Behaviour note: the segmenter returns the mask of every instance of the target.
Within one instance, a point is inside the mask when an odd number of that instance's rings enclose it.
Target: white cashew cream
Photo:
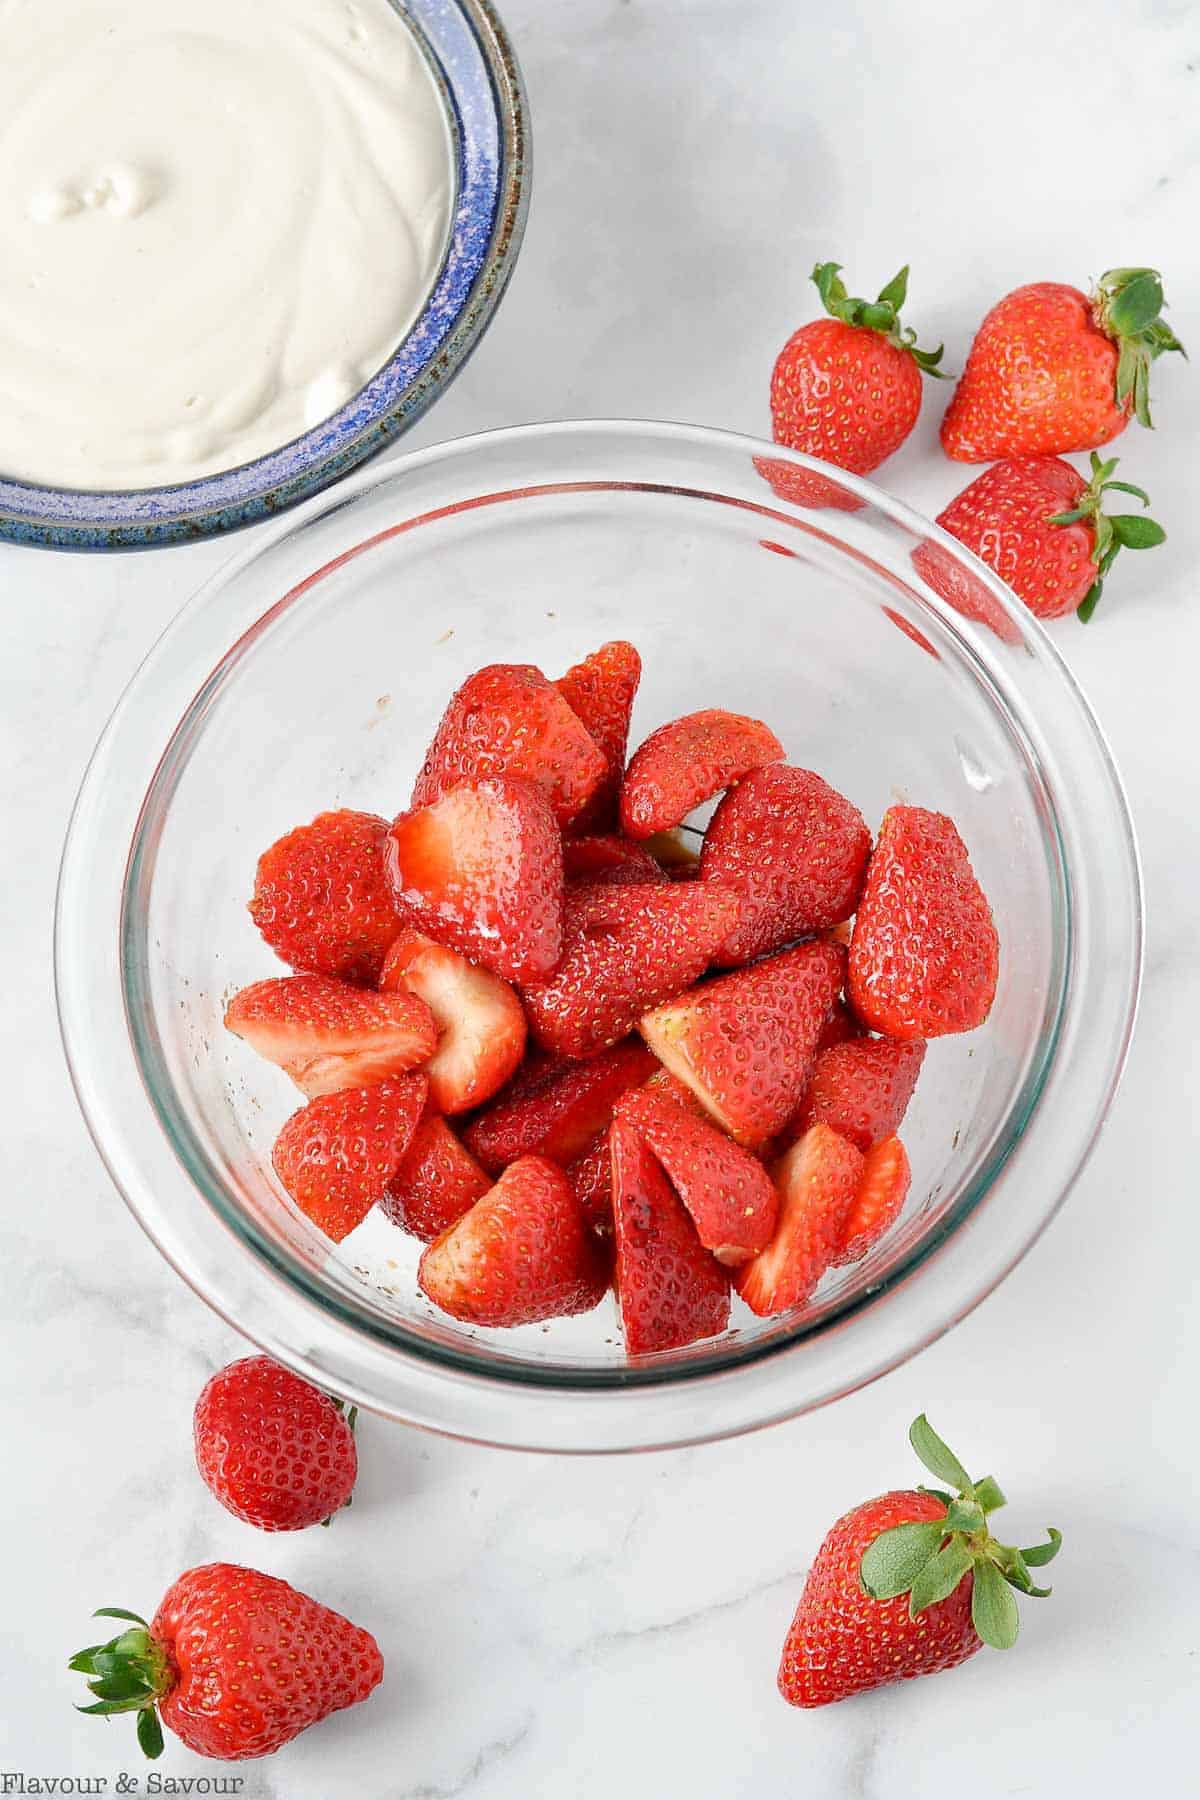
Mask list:
[[[445,107],[429,66],[407,24],[387,0],[0,0],[0,476],[50,485],[106,490],[180,482],[228,468],[280,447],[331,414],[381,367],[411,327],[431,289],[444,254],[455,188],[454,158]]]

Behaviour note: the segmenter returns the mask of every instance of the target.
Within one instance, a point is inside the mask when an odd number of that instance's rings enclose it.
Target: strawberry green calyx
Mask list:
[[[895,347],[908,352],[923,372],[938,378],[949,378],[948,373],[938,367],[945,346],[941,345],[934,351],[921,350],[917,344],[915,331],[901,326],[899,314],[906,298],[909,269],[906,264],[882,290],[875,301],[849,297],[840,275],[841,265],[831,262],[816,264],[811,275],[827,312],[842,323],[879,332]]]
[[[1098,327],[1117,344],[1119,352],[1116,379],[1116,402],[1121,407],[1132,397],[1134,415],[1143,426],[1151,427],[1148,380],[1150,365],[1159,355],[1172,350],[1187,356],[1183,346],[1161,316],[1165,305],[1160,274],[1156,270],[1144,268],[1121,268],[1108,271],[1101,278],[1091,299]]]
[[[1121,548],[1139,550],[1156,547],[1165,541],[1166,533],[1158,523],[1144,514],[1104,514],[1103,497],[1106,492],[1118,491],[1134,496],[1145,506],[1149,504],[1149,497],[1142,488],[1111,478],[1119,460],[1114,457],[1103,462],[1094,451],[1090,456],[1091,482],[1077,505],[1068,512],[1052,515],[1047,522],[1062,526],[1085,520],[1092,525],[1095,536],[1091,559],[1097,566],[1096,578],[1077,610],[1077,617],[1085,623],[1091,618],[1101,597],[1104,580]]]
[[[156,1705],[174,1685],[176,1678],[165,1649],[152,1637],[148,1623],[136,1614],[117,1608],[100,1608],[93,1616],[120,1619],[130,1627],[104,1644],[87,1647],[72,1657],[67,1667],[88,1676],[87,1687],[95,1698],[94,1703],[76,1708],[81,1713],[104,1716],[127,1712],[136,1712],[138,1742],[146,1756],[152,1760],[163,1754],[164,1740]]]
[[[1005,1497],[992,1476],[975,1482],[921,1414],[909,1429],[909,1441],[924,1466],[955,1492],[925,1488],[947,1504],[945,1518],[903,1524],[881,1533],[867,1548],[860,1564],[860,1581],[865,1593],[880,1601],[908,1593],[910,1618],[949,1597],[968,1573],[973,1574],[972,1623],[982,1642],[999,1649],[1011,1648],[1018,1638],[1019,1617],[1012,1589],[1032,1597],[1044,1597],[1052,1590],[1036,1586],[1030,1570],[1049,1563],[1061,1548],[1061,1533],[1049,1527],[1047,1543],[1020,1550],[997,1542],[988,1529],[988,1514],[1005,1504]]]

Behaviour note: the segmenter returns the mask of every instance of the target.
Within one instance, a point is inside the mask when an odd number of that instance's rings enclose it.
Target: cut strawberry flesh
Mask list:
[[[491,1180],[439,1114],[430,1113],[420,1122],[396,1175],[380,1200],[381,1211],[394,1223],[428,1243],[459,1220],[492,1186]]]
[[[837,1266],[858,1261],[896,1220],[902,1209],[911,1184],[911,1171],[907,1154],[899,1137],[892,1136],[876,1144],[867,1151],[857,1189],[842,1228],[838,1247],[831,1260]]]
[[[788,1129],[797,1137],[817,1121],[829,1124],[864,1152],[896,1131],[907,1110],[927,1050],[923,1040],[905,1042],[862,1037],[841,1043],[819,1054],[798,1113]]]
[[[464,782],[475,783],[495,777],[523,778],[538,785],[561,827],[579,815],[606,778],[606,758],[561,692],[533,665],[495,665],[479,670],[458,690],[442,719],[413,792],[412,808],[426,807]]]
[[[568,893],[564,913],[563,954],[557,969],[548,982],[523,984],[523,998],[533,1035],[542,1046],[556,1054],[574,1058],[587,1057],[624,1037],[637,1023],[642,1013],[689,985],[703,972],[736,916],[736,902],[715,883],[667,884],[656,886],[577,886]]]
[[[634,1037],[580,1064],[550,1060],[532,1064],[468,1127],[463,1140],[484,1167],[496,1175],[519,1158],[534,1153],[565,1166],[583,1153],[610,1121],[615,1103],[624,1092],[641,1084],[656,1066],[653,1056],[639,1039]]]
[[[473,1109],[489,1099],[513,1076],[524,1054],[527,1032],[524,1013],[516,994],[505,981],[424,934],[410,929],[401,933],[390,949],[379,981],[385,993],[412,992],[429,1007],[439,1031],[437,1047],[424,1067],[434,1108],[451,1116]]]
[[[384,859],[397,902],[417,928],[508,981],[539,980],[549,975],[560,959],[563,883],[560,835],[542,791],[528,780],[499,778],[465,783],[432,804],[400,816],[391,827]]]
[[[706,709],[672,721],[651,734],[632,756],[621,790],[621,826],[626,835],[642,840],[679,825],[694,809],[762,764],[782,759],[785,750],[776,737],[763,722],[719,709]]]
[[[825,1124],[814,1125],[775,1167],[774,1176],[780,1203],[779,1221],[773,1238],[759,1256],[736,1271],[734,1281],[740,1295],[758,1316],[769,1316],[803,1305],[811,1296],[839,1250],[845,1225],[863,1174],[864,1158],[860,1152]]]
[[[778,1207],[776,1191],[766,1170],[751,1153],[735,1144],[708,1121],[697,1117],[690,1104],[679,1104],[668,1095],[648,1087],[622,1097],[614,1115],[635,1129],[655,1156],[690,1215],[702,1245],[730,1267],[746,1261],[765,1247],[774,1232]]]
[[[526,1157],[513,1164],[493,1187],[455,1224],[436,1239],[422,1255],[418,1277],[421,1290],[441,1309],[461,1321],[489,1327],[511,1327],[591,1310],[604,1295],[608,1275],[599,1245],[584,1221],[580,1206],[563,1170],[541,1157]]]
[[[624,641],[610,641],[556,681],[554,685],[587,730],[605,760],[606,770],[603,779],[572,824],[574,829],[606,830],[616,823],[620,785],[624,771],[632,710],[641,675],[641,657],[633,645]]]
[[[610,1130],[616,1251],[615,1278],[626,1350],[633,1356],[674,1349],[723,1332],[729,1321],[729,1274],[701,1243],[692,1220],[636,1129],[617,1119]]]
[[[437,1030],[432,1010],[415,993],[377,994],[348,983],[318,975],[298,975],[261,981],[241,990],[230,1002],[224,1016],[225,1027],[251,1045],[262,1057],[280,1066],[309,1098],[348,1088],[369,1086],[389,1079],[425,1062],[437,1046]]]
[[[612,1164],[608,1126],[595,1136],[587,1149],[569,1164],[566,1172],[589,1227],[601,1237],[611,1239],[613,1231]]]
[[[335,1243],[346,1237],[383,1198],[399,1171],[423,1112],[427,1097],[427,1084],[421,1075],[408,1075],[377,1086],[344,1090],[315,1098],[285,1123],[275,1142],[272,1159],[277,1176],[297,1206]]]

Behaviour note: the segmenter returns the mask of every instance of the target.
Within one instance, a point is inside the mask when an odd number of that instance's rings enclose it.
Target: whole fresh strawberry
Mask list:
[[[1051,1528],[1047,1543],[1023,1550],[1000,1544],[990,1533],[987,1516],[1006,1500],[991,1476],[975,1482],[921,1414],[910,1429],[909,1440],[924,1466],[953,1492],[923,1488],[889,1492],[848,1512],[829,1532],[810,1571],[784,1647],[778,1678],[781,1695],[791,1704],[807,1708],[823,1706],[876,1687],[957,1666],[985,1645],[1009,1649],[1018,1638],[1018,1612],[1012,1589],[1039,1598],[1051,1590],[1035,1586],[1030,1570],[1048,1563],[1059,1550],[1062,1535]]]
[[[980,327],[940,429],[944,452],[956,461],[977,462],[1016,456],[1051,455],[1098,448],[1122,432],[1131,416],[1150,427],[1149,372],[1151,363],[1166,351],[1182,351],[1182,346],[1161,317],[1164,305],[1161,277],[1152,269],[1125,268],[1107,271],[1090,297],[1071,285],[1037,282],[1015,290],[991,308]]]
[[[101,1608],[95,1616],[123,1620],[128,1627],[107,1643],[87,1648],[71,1659],[68,1667],[87,1676],[94,1703],[78,1710],[93,1715],[136,1712],[138,1741],[148,1757],[162,1754],[164,1724],[195,1754],[236,1762],[268,1755],[332,1713],[363,1701],[383,1678],[383,1659],[372,1635],[275,1577],[235,1565],[217,1562],[187,1571],[167,1590],[151,1623],[120,1608]]]
[[[811,275],[829,316],[802,326],[788,341],[775,362],[770,390],[774,440],[858,474],[869,473],[900,447],[915,425],[921,405],[922,372],[937,375],[943,348],[930,352],[918,349],[914,331],[901,327],[899,315],[907,293],[908,267],[901,270],[873,302],[848,296],[836,262],[816,265]]]
[[[236,1517],[265,1531],[294,1530],[329,1521],[334,1513],[349,1504],[357,1473],[357,1455],[353,1431],[354,1409],[346,1416],[337,1402],[269,1357],[255,1356],[236,1361],[213,1376],[201,1391],[194,1412],[194,1448],[200,1475],[219,1502]]]
[[[1038,618],[1051,619],[1076,611],[1085,622],[1095,610],[1108,572],[1121,548],[1144,549],[1163,543],[1166,533],[1152,518],[1137,514],[1106,514],[1103,510],[1104,494],[1118,490],[1149,504],[1144,490],[1112,478],[1118,459],[1103,461],[1092,452],[1090,482],[1057,457],[1020,457],[998,462],[972,481],[938,517],[937,522],[998,573]],[[933,588],[955,603],[957,567],[930,542],[914,551],[914,562]]]

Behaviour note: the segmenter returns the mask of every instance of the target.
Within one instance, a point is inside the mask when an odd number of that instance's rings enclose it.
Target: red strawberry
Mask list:
[[[335,1243],[347,1236],[388,1191],[403,1161],[426,1103],[427,1084],[421,1075],[409,1075],[369,1088],[344,1090],[314,1099],[285,1123],[276,1140],[271,1158],[276,1174],[295,1204]]]
[[[832,925],[853,915],[865,875],[871,844],[870,835],[858,810],[815,773],[777,764],[753,770],[722,800],[706,832],[701,862],[702,878],[720,880],[737,894],[740,908],[737,923],[716,958],[720,964],[739,965],[815,931]]]
[[[870,1028],[900,1039],[926,1038],[976,1028],[988,1018],[998,978],[998,940],[989,905],[974,875],[961,837],[949,817],[910,806],[895,806],[885,815],[855,922],[849,960],[849,997],[857,1016]]]
[[[773,457],[754,456],[755,470],[771,488],[776,497],[790,505],[807,509],[828,508],[850,512],[861,510],[865,502],[839,480]],[[792,557],[796,554],[793,550],[766,540],[760,540],[760,544],[778,554]],[[824,327],[829,321],[818,321],[817,326]]]
[[[568,881],[578,880],[599,884],[655,884],[664,881],[664,871],[647,848],[618,835],[594,835],[565,838],[563,845],[564,875]]]
[[[899,312],[906,298],[908,269],[902,269],[873,302],[848,297],[836,263],[817,264],[811,275],[829,316],[804,326],[791,337],[775,362],[770,389],[774,440],[858,474],[867,474],[898,449],[915,425],[922,399],[922,372],[937,375],[942,349],[928,353],[917,348],[914,332],[900,327]],[[814,495],[784,494],[805,504],[828,504],[817,489]]]
[[[574,1161],[608,1125],[616,1100],[629,1089],[641,1085],[657,1064],[640,1039],[632,1037],[585,1061],[577,1063],[550,1059],[528,1063],[504,1093],[471,1123],[465,1134],[465,1144],[484,1167],[496,1176],[517,1159],[533,1153],[564,1166]]]
[[[806,1086],[817,1042],[844,981],[845,953],[835,946],[816,941],[784,952],[687,992],[644,1016],[639,1027],[655,1054],[678,1079],[695,1092],[718,1123],[738,1142],[753,1148],[775,1134],[794,1111]]]
[[[395,940],[388,953],[380,979],[380,988],[389,993],[411,992],[429,1007],[440,1034],[436,1050],[424,1067],[431,1103],[440,1112],[451,1115],[470,1110],[487,1100],[512,1077],[524,1054],[527,1032],[525,1017],[517,996],[507,983],[418,931],[406,930]]]
[[[219,1501],[234,1517],[265,1531],[296,1530],[327,1521],[350,1501],[357,1474],[357,1455],[353,1430],[354,1412],[345,1417],[340,1404],[267,1356],[254,1356],[234,1362],[214,1375],[202,1390],[193,1412],[194,1450],[201,1478]]]
[[[938,517],[938,523],[988,564],[1041,619],[1056,618],[1075,611],[1086,621],[1095,609],[1108,571],[1121,547],[1144,549],[1163,543],[1166,534],[1155,521],[1141,514],[1104,514],[1103,494],[1115,488],[1149,502],[1143,490],[1111,479],[1118,460],[1103,462],[1093,453],[1090,484],[1071,466],[1054,457],[1013,459],[995,464],[969,484]],[[914,551],[914,561],[932,587],[955,605],[959,582],[945,580],[946,569],[955,570],[948,556],[936,557],[937,545],[925,544]]]
[[[772,1240],[760,1254],[736,1271],[734,1279],[740,1295],[757,1315],[770,1316],[805,1304],[834,1259],[864,1169],[863,1154],[829,1127],[820,1123],[812,1127],[775,1166],[774,1177],[780,1200],[779,1220]]]
[[[860,1259],[891,1226],[902,1210],[911,1182],[911,1171],[907,1154],[899,1137],[892,1135],[866,1150],[863,1169],[858,1188],[843,1226],[839,1248],[831,1260],[835,1266],[852,1263]]]
[[[491,1180],[440,1115],[429,1113],[418,1125],[399,1169],[380,1201],[381,1209],[391,1221],[427,1243],[457,1222],[491,1186]]]
[[[693,982],[703,972],[736,917],[736,901],[715,882],[632,886],[578,886],[568,893],[565,908],[562,960],[549,981],[523,985],[523,997],[533,1035],[542,1046],[563,1057],[584,1058],[622,1038],[636,1025],[642,1013]]]
[[[606,758],[561,692],[533,665],[496,665],[481,668],[461,686],[445,712],[413,791],[411,808],[424,808],[465,782],[476,784],[494,777],[521,778],[539,785],[559,824],[565,826],[578,816],[606,778]]]
[[[694,1224],[638,1132],[629,1123],[616,1118],[610,1131],[616,1247],[616,1282],[625,1347],[631,1356],[678,1348],[726,1330],[729,1317],[728,1273],[700,1243]]]
[[[968,463],[1009,457],[1052,455],[1100,447],[1123,431],[1132,413],[1149,427],[1148,378],[1151,361],[1165,351],[1183,349],[1161,317],[1164,301],[1159,273],[1146,269],[1117,269],[1105,274],[1090,299],[1075,287],[1051,282],[1034,283],[1015,290],[995,305],[981,324],[940,429],[946,455]]]
[[[536,980],[551,974],[561,950],[562,860],[560,836],[545,797],[530,780],[499,778],[464,783],[432,804],[400,815],[390,829],[385,854],[386,870],[399,903],[418,928],[509,981]]]
[[[275,1577],[227,1563],[213,1563],[188,1570],[168,1588],[151,1623],[123,1609],[101,1608],[96,1615],[127,1621],[118,1638],[78,1653],[68,1666],[86,1675],[96,1703],[78,1710],[102,1715],[136,1712],[138,1741],[148,1757],[157,1758],[164,1746],[160,1720],[195,1754],[234,1762],[270,1755],[312,1725],[367,1698],[383,1677],[383,1659],[371,1634]]]
[[[1036,1597],[1050,1592],[1034,1585],[1030,1570],[1050,1562],[1061,1544],[1061,1534],[1051,1529],[1048,1543],[1022,1551],[998,1543],[989,1533],[987,1515],[1005,1499],[991,1476],[972,1485],[965,1470],[921,1415],[910,1428],[910,1440],[925,1466],[949,1487],[960,1490],[956,1501],[925,1489],[889,1492],[852,1510],[835,1524],[818,1551],[785,1643],[778,1680],[782,1698],[799,1707],[819,1707],[876,1687],[958,1666],[986,1643],[1006,1649],[1016,1641],[1019,1620],[1011,1588]]]
[[[817,1056],[801,1106],[788,1129],[797,1137],[817,1122],[826,1123],[865,1152],[894,1133],[905,1115],[927,1050],[920,1039],[907,1042],[859,1037],[829,1048]]]
[[[295,829],[272,845],[259,859],[253,896],[247,909],[266,942],[291,968],[371,985],[376,981],[387,947],[401,926],[381,862],[387,822],[370,814],[345,810],[322,813],[309,825]]]
[[[281,1067],[309,1098],[346,1088],[368,1086],[389,1080],[426,1061],[437,1045],[437,1029],[431,1009],[413,993],[377,994],[321,975],[300,975],[257,982],[239,992],[229,1004],[223,1017],[226,1028],[249,1043],[263,1057]]]
[[[568,1165],[566,1172],[587,1223],[593,1231],[605,1238],[611,1238],[614,1229],[612,1183],[612,1163],[608,1126],[595,1136],[587,1149]]]
[[[721,790],[730,787],[757,766],[781,759],[785,751],[777,738],[762,721],[717,709],[706,709],[671,721],[655,730],[634,753],[624,778],[620,802],[622,830],[630,837],[644,840],[679,825],[692,811]]]
[[[618,796],[624,769],[632,710],[642,671],[641,657],[633,645],[624,641],[609,642],[570,670],[553,684],[583,724],[606,761],[606,775],[573,824],[575,829],[606,830],[616,823]]]
[[[601,1300],[607,1283],[602,1256],[563,1170],[543,1157],[525,1156],[514,1163],[460,1221],[439,1236],[423,1253],[417,1278],[422,1291],[441,1309],[461,1321],[492,1327],[512,1327],[590,1310]]]
[[[693,1110],[693,1096],[681,1105],[667,1094],[648,1087],[625,1095],[616,1105],[614,1117],[632,1126],[655,1156],[690,1215],[702,1245],[730,1267],[748,1260],[770,1242],[779,1208],[775,1187],[760,1162],[749,1152],[735,1144]]]
[[[911,561],[916,571],[936,594],[965,618],[983,624],[1005,643],[1021,643],[1021,629],[983,579],[965,560],[934,540],[928,539],[918,543],[911,552]],[[920,635],[905,621],[900,624],[909,636]],[[940,652],[926,644],[932,655],[940,661]]]
[[[834,1002],[833,1007],[817,1041],[816,1052],[818,1056],[828,1049],[862,1036],[861,1029],[843,1000],[839,999]],[[842,939],[831,936],[828,941],[840,943]]]

